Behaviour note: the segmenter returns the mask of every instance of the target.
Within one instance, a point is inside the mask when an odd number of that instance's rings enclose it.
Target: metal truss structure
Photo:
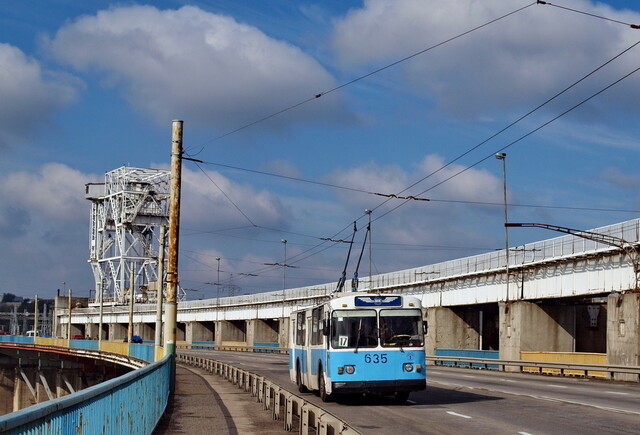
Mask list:
[[[170,171],[166,170],[138,168],[123,166],[105,174],[105,183],[91,183],[86,185],[86,198],[92,202],[90,221],[90,254],[89,259],[94,275],[97,301],[102,293],[103,301],[112,301],[116,303],[125,303],[130,300],[132,294],[136,302],[152,302],[157,300],[158,291],[163,291],[162,280],[158,276],[158,255],[161,248],[160,239],[161,228],[168,226],[170,187]],[[184,299],[184,292],[179,292],[179,298]]]

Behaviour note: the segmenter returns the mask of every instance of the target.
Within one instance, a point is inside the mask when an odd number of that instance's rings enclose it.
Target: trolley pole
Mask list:
[[[172,124],[171,182],[170,197],[169,226],[167,279],[164,338],[164,355],[175,355],[176,343],[177,311],[177,307],[178,265],[179,231],[180,205],[181,171],[183,120],[174,120]],[[175,387],[175,369],[173,372],[171,392]]]

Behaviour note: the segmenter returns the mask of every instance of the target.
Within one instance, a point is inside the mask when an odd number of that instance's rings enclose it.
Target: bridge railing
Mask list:
[[[274,420],[282,420],[285,431],[296,431],[302,435],[313,434],[332,434],[355,435],[361,433],[342,420],[323,409],[307,401],[303,398],[281,387],[264,377],[236,367],[230,364],[202,357],[177,353],[177,361],[200,368],[220,376],[247,392],[259,402],[263,404],[263,409],[270,411]]]
[[[0,433],[15,434],[33,433],[44,434],[75,433],[107,433],[150,434],[165,410],[170,392],[170,380],[172,372],[172,356],[167,356],[161,360],[130,372],[117,378],[96,385],[61,398],[50,400],[0,417]]]
[[[518,368],[521,372],[559,375],[564,376],[579,376],[612,379],[618,374],[630,374],[640,376],[640,366],[627,366],[606,364],[606,354],[565,353],[555,352],[521,352],[521,360],[500,360],[498,351],[486,351],[455,349],[436,349],[436,355],[426,357],[427,361],[437,365],[497,370],[504,371],[506,366]],[[286,354],[290,353],[288,348],[259,346],[242,346],[190,344],[179,344],[176,349],[191,350],[234,351],[245,352],[268,352]],[[585,354],[590,357],[585,360]]]

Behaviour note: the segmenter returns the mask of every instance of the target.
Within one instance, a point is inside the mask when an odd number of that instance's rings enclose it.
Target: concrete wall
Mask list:
[[[636,292],[629,292],[625,294],[613,293],[608,297],[607,304],[608,317],[607,324],[607,347],[608,363],[614,365],[631,365],[636,366],[640,365],[640,293]],[[615,379],[619,380],[638,381],[639,376],[630,374],[618,374]]]
[[[186,329],[185,340],[189,343],[199,342],[206,341],[214,341],[214,322],[186,322]]]
[[[127,333],[128,325],[118,324],[119,323],[109,324],[108,336],[108,340],[113,341],[121,341],[127,337]]]
[[[547,305],[521,301],[499,304],[500,343],[499,347],[501,359],[514,360],[520,360],[520,351],[574,352],[575,320],[575,310],[573,306],[557,305],[551,304]]]
[[[268,320],[252,319],[247,321],[247,330],[246,337],[247,345],[252,346],[258,345],[258,343],[279,343],[279,330],[280,324],[279,320],[267,319]]]
[[[434,355],[436,350],[445,348],[458,349],[489,350],[497,350],[499,343],[498,311],[497,304],[482,304],[483,305],[447,308],[439,307],[426,309],[425,319],[428,325],[428,331],[425,342],[428,355]]]
[[[224,342],[246,342],[247,338],[247,333],[246,335],[247,328],[246,321],[242,320],[238,321],[221,321],[217,322],[216,333],[215,340],[216,344],[224,344]]]

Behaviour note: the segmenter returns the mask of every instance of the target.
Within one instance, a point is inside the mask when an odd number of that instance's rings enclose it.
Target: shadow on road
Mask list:
[[[435,406],[442,405],[488,401],[503,400],[503,398],[486,394],[472,393],[468,391],[463,391],[459,389],[451,389],[428,386],[426,390],[410,393],[409,400],[405,403],[400,403],[396,402],[393,396],[384,396],[376,394],[354,394],[339,396],[335,396],[333,401],[341,405],[350,406],[415,406],[422,405]]]

